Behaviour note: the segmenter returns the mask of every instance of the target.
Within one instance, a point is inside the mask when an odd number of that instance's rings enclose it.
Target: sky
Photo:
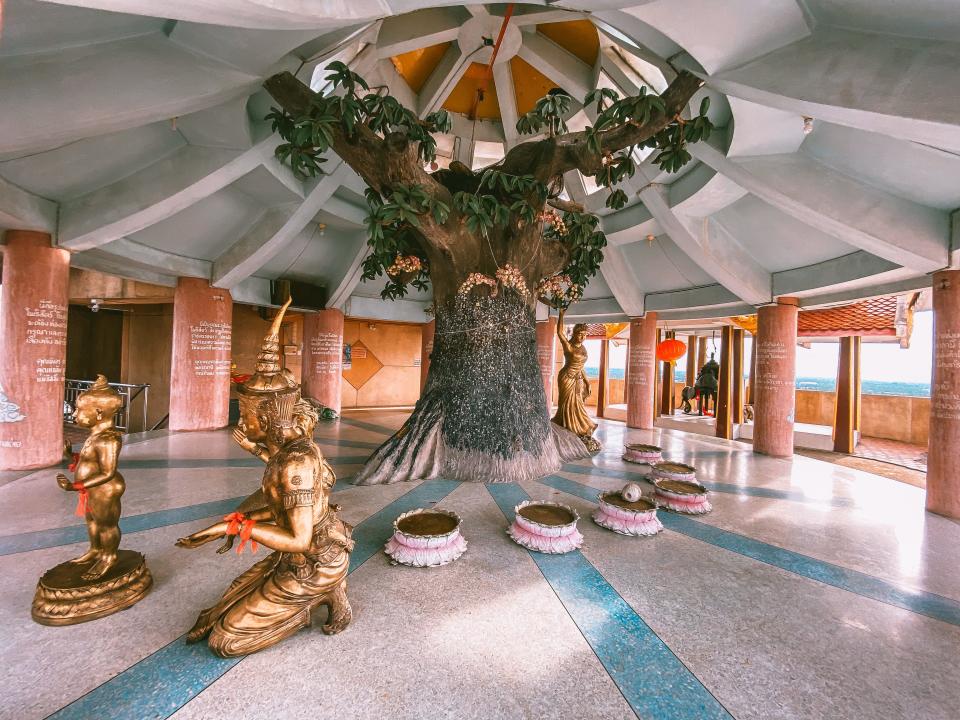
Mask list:
[[[862,343],[861,370],[863,380],[918,383],[929,383],[932,369],[932,311],[917,312],[914,317],[914,325],[909,348],[904,350],[896,343]],[[839,347],[839,343],[813,343],[810,349],[797,347],[797,377],[819,377],[832,378],[836,376]]]

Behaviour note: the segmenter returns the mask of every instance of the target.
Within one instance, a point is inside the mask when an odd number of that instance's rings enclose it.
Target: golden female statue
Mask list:
[[[588,356],[587,351],[583,344],[586,337],[587,326],[581,323],[574,325],[570,340],[565,336],[563,321],[565,311],[561,309],[558,317],[557,334],[563,349],[565,362],[558,375],[558,409],[552,421],[578,435],[591,452],[599,451],[600,445],[592,436],[598,425],[589,418],[584,406],[584,401],[590,394],[589,380],[584,369]]]
[[[269,647],[310,625],[312,609],[324,605],[330,614],[322,630],[330,635],[345,629],[353,616],[346,595],[346,578],[352,546],[351,526],[337,518],[338,507],[327,502],[336,478],[311,437],[317,414],[308,403],[299,402],[299,386],[281,369],[279,359],[279,326],[289,301],[275,319],[257,360],[257,372],[239,388],[241,409],[240,433],[235,435],[240,444],[267,462],[260,489],[224,520],[178,541],[179,547],[194,548],[226,536],[241,536],[240,552],[249,540],[254,549],[259,542],[275,552],[236,578],[215,606],[201,612],[186,641],[195,642],[207,637],[210,648],[223,658],[244,655]]]
[[[121,512],[121,498],[125,490],[125,481],[117,468],[123,438],[115,425],[115,415],[122,408],[123,398],[109,385],[105,376],[99,374],[93,385],[77,397],[74,419],[78,426],[91,429],[76,460],[74,482],[61,472],[56,477],[62,490],[78,492],[77,514],[85,518],[91,547],[84,554],[48,571],[39,582],[32,610],[34,621],[50,625],[75,624],[104,616],[133,605],[146,594],[153,582],[142,553],[119,549],[121,534],[119,523]]]

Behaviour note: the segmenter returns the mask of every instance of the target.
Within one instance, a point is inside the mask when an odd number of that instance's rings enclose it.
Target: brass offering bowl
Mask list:
[[[577,528],[578,514],[573,508],[556,502],[525,500],[515,507],[515,519],[507,532],[515,542],[528,549],[544,553],[559,554],[569,552],[582,546],[583,537]]]
[[[621,534],[635,536],[654,535],[661,531],[663,527],[656,515],[657,504],[652,498],[644,497],[634,501],[626,500],[619,491],[600,493],[598,497],[599,508],[593,514],[594,521],[600,526]]]
[[[643,464],[653,464],[662,461],[662,450],[659,446],[636,443],[634,444],[627,444],[622,459],[627,462]]]
[[[425,509],[421,508],[404,513],[394,521],[394,533],[386,545],[385,550],[395,564],[402,564],[415,567],[432,567],[446,564],[460,557],[467,550],[467,542],[460,533],[461,519],[456,513],[438,508]]]
[[[708,498],[709,491],[705,486],[694,480],[678,479],[674,477],[655,477],[652,481],[654,485],[657,502],[661,505],[677,512],[692,514],[704,514],[711,510],[712,506]]]

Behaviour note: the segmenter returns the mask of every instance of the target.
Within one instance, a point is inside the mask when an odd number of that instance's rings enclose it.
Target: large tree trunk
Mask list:
[[[536,478],[558,471],[562,462],[590,455],[579,437],[550,422],[539,366],[536,359],[535,318],[531,304],[511,290],[501,289],[497,297],[478,297],[478,293],[436,304],[436,331],[428,378],[421,398],[405,425],[373,454],[355,480],[355,484],[366,485],[441,477],[454,480],[489,482],[514,482]]]

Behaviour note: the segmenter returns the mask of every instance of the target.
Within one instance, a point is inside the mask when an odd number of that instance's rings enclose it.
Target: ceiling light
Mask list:
[[[325,235],[326,224],[324,223],[318,223],[317,227],[319,231],[319,236],[322,236],[321,237]]]
[[[656,240],[656,236],[652,234],[648,234],[645,238],[646,242],[647,242],[648,246],[654,244],[652,243]]]
[[[813,130],[813,126],[814,118],[807,116],[803,116],[803,135],[809,135]]]

